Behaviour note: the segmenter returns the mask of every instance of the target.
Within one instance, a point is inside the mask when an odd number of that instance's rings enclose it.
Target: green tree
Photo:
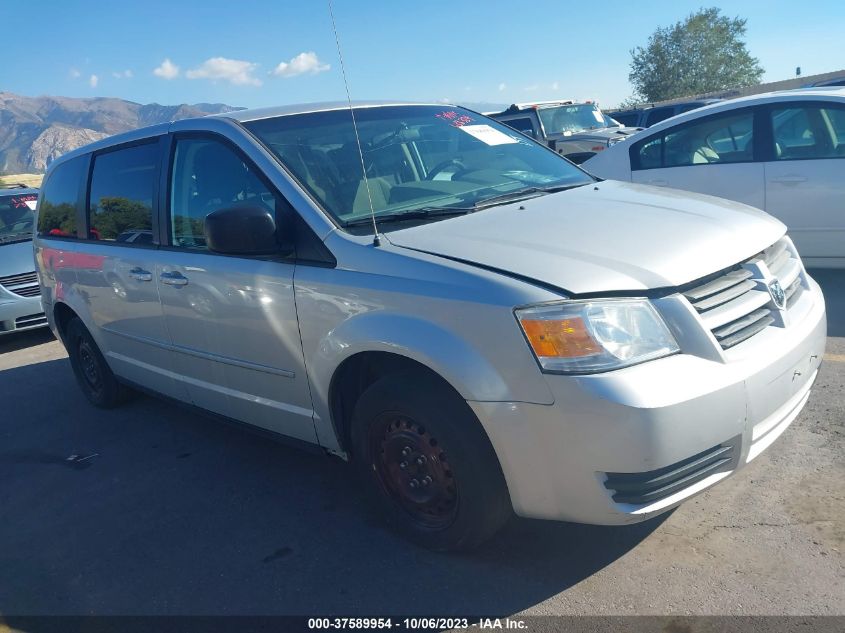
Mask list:
[[[629,78],[634,88],[634,99],[638,101],[659,101],[759,83],[764,71],[759,64],[759,60],[750,55],[743,40],[746,30],[746,19],[722,17],[718,8],[702,9],[671,26],[658,28],[650,37],[646,46],[633,49]]]

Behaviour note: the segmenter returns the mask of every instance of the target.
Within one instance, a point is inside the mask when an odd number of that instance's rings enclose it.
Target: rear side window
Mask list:
[[[771,118],[775,148],[775,156],[777,160],[790,160],[836,158],[845,158],[845,110],[834,105],[802,104],[786,108],[776,108],[771,110]]]
[[[80,190],[83,180],[83,174],[87,161],[87,157],[81,156],[68,161],[55,167],[42,187],[40,194],[40,203],[38,215],[38,235],[44,237],[54,237],[77,238],[77,214]]]
[[[621,123],[625,126],[636,127],[638,123],[639,119],[639,112],[630,112],[626,113],[614,113],[610,115],[612,118]]]
[[[674,108],[670,107],[666,107],[664,108],[656,108],[649,111],[646,117],[645,127],[649,127],[674,115]]]
[[[153,142],[124,148],[97,155],[94,159],[91,181],[88,211],[88,221],[89,239],[143,244],[144,240],[137,240],[138,235],[152,235],[152,216],[158,170],[158,142]]]

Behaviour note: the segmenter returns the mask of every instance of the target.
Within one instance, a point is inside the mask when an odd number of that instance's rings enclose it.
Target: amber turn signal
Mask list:
[[[551,320],[523,319],[521,323],[530,344],[538,357],[555,357],[572,358],[593,355],[601,352],[602,348],[593,338],[588,331],[583,319],[578,317],[567,319]]]

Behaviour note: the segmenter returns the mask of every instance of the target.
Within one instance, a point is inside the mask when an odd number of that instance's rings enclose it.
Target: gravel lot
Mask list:
[[[638,526],[611,528],[516,520],[488,547],[466,556],[437,555],[415,548],[383,529],[361,506],[347,467],[338,461],[295,450],[152,398],[140,397],[122,409],[104,413],[89,406],[77,389],[63,348],[45,331],[0,339],[0,614],[429,614],[845,614],[845,272],[815,271],[828,299],[829,335],[826,360],[806,410],[774,446],[739,474],[666,516]]]

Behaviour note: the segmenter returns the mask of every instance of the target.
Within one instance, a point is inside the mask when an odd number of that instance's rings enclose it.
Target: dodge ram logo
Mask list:
[[[777,279],[768,284],[768,291],[774,303],[778,309],[784,309],[786,300],[784,291]]]

